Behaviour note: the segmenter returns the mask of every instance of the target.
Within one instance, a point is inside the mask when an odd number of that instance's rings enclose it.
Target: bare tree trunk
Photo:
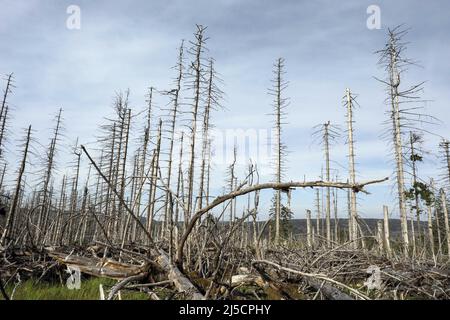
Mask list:
[[[66,175],[63,175],[63,177],[61,187],[61,191],[59,200],[58,209],[55,227],[54,228],[54,232],[52,242],[54,244],[56,244],[59,238],[60,234],[60,230],[63,218],[64,211],[65,207],[65,202],[66,194],[65,196],[66,186]]]
[[[320,240],[321,230],[321,222],[322,218],[321,215],[320,196],[319,192],[320,192],[317,188],[316,191],[316,233]]]
[[[204,37],[204,32],[205,28],[203,26],[197,25],[196,42],[193,49],[194,50],[195,60],[192,64],[192,66],[194,73],[194,82],[193,87],[194,93],[192,109],[191,135],[190,148],[190,157],[188,170],[188,183],[187,206],[187,214],[190,216],[193,209],[193,193],[195,174],[194,176],[195,168],[195,148],[196,140],[197,122],[199,103],[200,105],[202,79],[203,73],[201,59],[205,40]]]
[[[334,241],[337,243],[339,243],[339,228],[338,209],[338,205],[337,190],[335,189],[333,189],[333,195],[334,213]]]
[[[28,129],[27,134],[25,145],[25,151],[24,149],[21,165],[19,170],[19,174],[16,182],[16,186],[13,199],[10,208],[6,222],[5,227],[0,243],[4,247],[5,243],[9,238],[13,230],[11,228],[14,222],[15,213],[16,213],[19,196],[22,180],[26,165],[26,161],[28,153],[30,139],[31,131],[31,124]]]
[[[275,164],[276,168],[275,173],[276,182],[281,184],[283,166],[284,146],[282,143],[281,136],[282,128],[281,126],[284,113],[283,110],[286,106],[286,98],[282,98],[282,93],[287,86],[287,84],[282,77],[284,73],[284,59],[279,58],[275,65],[274,73],[275,77],[274,82],[274,87],[270,93],[275,97],[274,103],[275,121],[275,128],[276,140],[275,151],[276,155]],[[275,196],[275,244],[279,244],[280,238],[280,232],[281,202],[281,191],[276,189]]]
[[[0,158],[3,154],[3,144],[4,138],[6,131],[6,124],[8,113],[9,108],[7,105],[4,110],[5,111],[1,113],[0,121],[1,119],[0,137]]]
[[[351,197],[350,195],[351,191],[349,190],[347,190],[347,214],[348,224],[347,222],[348,231],[347,229],[348,235],[348,241],[352,241],[352,233],[353,231],[351,209]],[[347,182],[348,184],[348,179]]]
[[[384,249],[383,242],[384,242],[383,229],[383,221],[379,220],[377,222],[377,237],[378,249],[380,253],[383,253]]]
[[[3,188],[3,184],[6,171],[7,165],[7,164],[5,161],[3,168],[1,176],[0,185],[0,190],[1,192]]]
[[[39,242],[42,238],[43,234],[41,233],[46,231],[47,216],[48,212],[49,194],[48,194],[50,182],[54,165],[54,158],[56,149],[56,145],[58,138],[60,129],[61,121],[61,117],[62,109],[60,109],[58,115],[57,114],[56,126],[54,130],[54,135],[51,141],[48,153],[46,168],[44,179],[43,188],[43,199],[41,209],[39,213],[38,221],[37,226],[37,233],[35,239]]]
[[[325,172],[326,176],[326,181],[330,181],[330,164],[329,141],[329,132],[328,128],[329,128],[330,123],[328,120],[328,122],[324,124],[324,135],[325,157],[326,168]],[[331,246],[331,207],[330,192],[330,188],[326,188],[326,230],[327,246]]]
[[[430,251],[432,255],[433,259],[435,259],[434,239],[433,230],[432,213],[432,209],[431,205],[428,205],[427,207],[428,219],[428,237],[429,241]]]
[[[449,218],[448,214],[447,203],[445,193],[442,189],[441,192],[441,198],[443,214],[445,230],[446,231],[447,249],[447,254],[449,257],[450,259],[450,235]]]
[[[97,209],[100,202],[100,205],[102,202],[103,195],[100,190],[102,183],[100,175],[97,174],[96,188],[95,193],[94,199],[93,210],[94,214],[95,214],[102,211]],[[94,220],[93,231],[93,236],[92,240],[93,242],[97,241],[97,225],[98,225]],[[100,164],[100,168],[103,168],[104,157],[103,150],[101,152],[100,161],[99,166]],[[89,212],[89,207],[88,210]],[[100,201],[99,200],[100,197]]]
[[[114,223],[112,222],[113,216],[113,211],[110,205],[114,206],[114,201],[111,188],[107,188],[106,192],[105,205],[105,216],[107,219],[106,228],[107,237],[111,239],[112,228]],[[110,139],[112,140],[111,143],[110,153],[109,157],[108,174],[107,181],[113,181],[114,173],[114,157],[115,153],[116,133],[116,122],[114,122],[113,125]]]
[[[435,218],[437,235],[438,245],[437,254],[438,256],[442,254],[442,243],[441,234],[440,219],[439,215],[438,208],[435,207],[434,214]]]
[[[154,151],[154,154],[152,162],[152,172],[150,186],[151,184],[151,191],[149,196],[148,213],[147,220],[148,218],[148,232],[153,235],[153,221],[155,213],[156,197],[156,191],[157,187],[156,187],[158,180],[157,178],[159,170],[159,161],[161,144],[162,124],[161,118],[159,121],[157,137],[156,148]]]
[[[392,255],[390,240],[389,218],[388,206],[383,206],[384,218],[384,236],[385,250],[388,257],[390,258]]]
[[[124,112],[124,119],[125,117],[124,123],[126,127],[125,132],[125,139],[123,148],[123,156],[121,174],[121,178],[120,195],[123,200],[125,198],[126,178],[126,167],[128,151],[129,136],[131,117],[131,109],[127,109],[128,103],[128,91],[127,94],[124,107],[125,107]],[[118,212],[119,216],[120,214],[120,218],[118,221],[120,222],[118,232],[119,237],[121,236],[125,227],[125,223],[122,211],[123,209],[122,205],[119,201]]]
[[[391,44],[394,49],[391,54],[391,61],[390,76],[391,90],[390,95],[392,110],[393,132],[396,166],[398,197],[403,242],[403,248],[405,256],[408,256],[409,242],[407,222],[407,214],[404,189],[404,179],[403,156],[401,131],[400,112],[398,87],[400,82],[400,74],[397,69],[397,64],[398,64],[395,46],[393,38],[391,36]]]
[[[414,227],[414,219],[412,207],[411,205],[410,216],[410,221],[411,235],[412,253],[412,257],[415,257],[416,253],[416,239]]]
[[[175,132],[177,118],[179,105],[179,99],[181,88],[181,84],[183,76],[183,60],[184,42],[183,40],[180,46],[178,58],[177,67],[178,74],[175,83],[176,87],[174,91],[172,100],[173,106],[171,112],[171,125],[169,143],[170,143],[169,150],[169,154],[167,172],[167,181],[166,183],[169,189],[171,185],[173,149],[174,148]],[[173,204],[169,204],[170,192],[166,190],[165,201],[165,223],[170,233],[170,249],[172,248],[173,226],[173,213]],[[169,258],[172,259],[171,253],[169,253]]]
[[[182,168],[183,160],[183,149],[184,137],[184,133],[182,133],[180,140],[179,160],[178,167],[177,186],[176,195],[178,199],[181,199],[181,201],[184,205],[184,189],[183,180],[184,182],[183,173],[183,166]],[[175,216],[174,220],[175,226],[175,232],[176,246],[178,245],[179,237],[179,215],[180,205],[177,200],[175,211]],[[187,212],[184,212],[185,216],[183,218],[185,227],[188,223],[187,216]],[[186,208],[180,208],[183,210]],[[184,228],[181,229],[184,230]]]
[[[0,158],[3,154],[3,143],[5,132],[5,127],[9,106],[8,108],[7,101],[8,95],[12,92],[11,89],[13,86],[13,75],[12,73],[7,76],[7,80],[6,87],[3,94],[3,97],[0,110],[0,121],[2,124],[2,128],[0,131]]]
[[[75,215],[77,210],[78,194],[78,187],[80,168],[81,157],[82,153],[77,151],[78,145],[78,139],[77,139],[73,153],[77,157],[76,164],[76,171],[74,179],[73,179],[71,195],[70,204],[69,218],[67,230],[67,240],[69,245],[72,240],[73,234],[73,230],[74,220],[72,219]]]
[[[307,226],[307,244],[309,248],[312,248],[313,244],[312,233],[311,216],[311,212],[310,210],[306,210]]]
[[[356,179],[355,174],[355,159],[354,150],[353,127],[353,98],[350,89],[347,88],[346,93],[347,118],[348,134],[349,156],[349,180],[350,184],[354,184]],[[358,247],[358,242],[354,240],[358,237],[357,205],[356,207],[356,195],[354,191],[350,191],[350,202],[351,224],[351,231],[350,238],[353,242],[353,245],[355,249]]]

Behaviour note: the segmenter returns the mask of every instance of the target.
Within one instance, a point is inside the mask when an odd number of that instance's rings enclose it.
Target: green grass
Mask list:
[[[82,280],[80,290],[69,290],[66,286],[59,283],[41,283],[35,284],[33,280],[28,280],[20,284],[16,289],[13,299],[16,300],[99,300],[100,296],[99,291],[99,284],[103,285],[104,290],[111,288],[116,282],[114,280],[98,278],[92,278],[88,279]],[[149,298],[147,294],[135,291],[130,291],[122,290],[121,293],[122,300],[148,300]],[[9,296],[11,295],[14,285],[8,285],[6,289]],[[1,294],[0,299],[2,299]]]

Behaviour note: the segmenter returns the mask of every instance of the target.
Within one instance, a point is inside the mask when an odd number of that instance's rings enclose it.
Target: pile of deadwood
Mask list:
[[[186,255],[186,262],[181,266],[172,262],[162,244],[157,249],[139,245],[129,245],[119,249],[103,243],[96,243],[88,247],[28,248],[10,248],[2,251],[0,264],[2,295],[7,293],[3,289],[6,285],[10,286],[31,278],[36,282],[55,281],[65,284],[67,277],[67,269],[79,269],[84,277],[103,277],[117,280],[117,284],[105,289],[104,299],[116,299],[120,291],[129,290],[147,292],[150,299],[285,299],[330,299],[334,300],[369,299],[450,299],[450,265],[444,262],[438,263],[417,259],[401,259],[397,257],[387,258],[375,252],[356,250],[343,246],[332,249],[315,249],[282,247],[268,248],[255,254],[255,250],[229,246],[225,251],[218,248],[205,248],[200,255],[193,250]]]

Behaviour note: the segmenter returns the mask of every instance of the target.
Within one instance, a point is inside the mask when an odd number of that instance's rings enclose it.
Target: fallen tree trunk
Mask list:
[[[317,280],[322,280],[333,284],[347,290],[352,293],[359,298],[365,300],[370,300],[370,298],[357,290],[337,281],[326,276],[321,274],[312,274],[303,272],[282,266],[273,262],[265,260],[252,260],[252,265],[260,264],[264,264],[269,265],[278,269],[286,272],[290,272],[305,277],[306,282],[313,287],[318,290],[324,287],[320,281]],[[327,285],[327,288],[321,292],[331,295],[327,297],[339,300],[354,300],[343,292],[334,287]]]
[[[332,300],[354,300],[352,297],[338,289],[328,284],[323,281],[321,282],[314,279],[305,277],[304,279],[303,279],[308,286],[316,290],[321,292],[327,299]]]
[[[84,273],[99,277],[104,277],[118,280],[122,280],[115,286],[115,289],[111,297],[124,286],[133,281],[139,280],[150,274],[152,266],[155,262],[149,260],[140,265],[134,265],[115,261],[111,259],[89,258],[81,256],[77,256],[55,251],[49,251],[47,254],[59,262],[66,265],[71,268],[76,268]],[[203,300],[204,296],[199,291],[183,273],[175,266],[170,264],[168,256],[163,250],[153,251],[157,256],[156,263],[167,275],[168,279],[173,283],[178,292],[185,293],[193,300]]]
[[[183,273],[174,265],[170,264],[168,255],[164,252],[160,250],[160,254],[156,261],[163,269],[168,271],[168,276],[169,280],[172,280],[175,286],[179,292],[184,292],[188,294],[192,300],[205,300],[204,295],[201,294],[198,289],[194,286],[190,280],[185,277]]]
[[[231,286],[234,287],[247,284],[252,284],[252,283],[256,284],[261,287],[264,287],[265,283],[264,279],[260,276],[258,276],[247,274],[238,274],[240,275],[235,275],[231,277]]]
[[[81,256],[77,256],[60,252],[53,251],[48,253],[50,257],[67,266],[70,268],[78,268],[81,272],[98,277],[104,277],[114,279],[124,279],[147,272],[150,266],[150,263],[146,262],[139,266],[115,261],[110,259],[102,259],[93,257],[89,258]]]

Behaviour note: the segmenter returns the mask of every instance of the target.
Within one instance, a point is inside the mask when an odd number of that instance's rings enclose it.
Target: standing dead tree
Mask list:
[[[274,78],[272,81],[272,88],[269,89],[269,95],[274,96],[273,107],[274,112],[270,115],[275,117],[274,122],[274,130],[275,140],[273,145],[275,156],[274,162],[275,172],[275,183],[281,183],[285,169],[286,153],[286,147],[282,141],[282,127],[285,123],[285,110],[289,103],[289,99],[284,97],[283,94],[288,86],[288,82],[284,78],[285,71],[284,70],[285,65],[283,58],[279,58],[274,65],[274,71],[273,69]],[[275,190],[275,244],[279,244],[280,238],[280,220],[282,207],[281,202],[281,190]]]
[[[0,240],[0,245],[5,247],[6,242],[10,237],[10,233],[13,231],[12,228],[19,200],[21,187],[23,181],[23,177],[25,170],[27,159],[30,141],[31,135],[31,124],[27,131],[26,140],[18,175],[16,182],[16,185],[13,197],[12,203],[9,210],[4,231]]]
[[[82,153],[79,149],[78,142],[78,137],[72,150],[72,152],[75,157],[75,175],[72,181],[72,188],[70,198],[70,205],[68,219],[68,226],[66,230],[67,236],[67,241],[69,244],[72,242],[74,233],[73,232],[73,226],[75,225],[74,218],[77,214],[78,202],[78,187],[80,175],[81,157]]]
[[[47,229],[47,225],[50,212],[50,196],[51,194],[50,189],[50,185],[53,172],[55,165],[56,146],[59,139],[62,121],[61,114],[62,116],[62,107],[58,113],[56,117],[56,125],[53,131],[53,138],[52,138],[47,152],[47,156],[44,164],[45,168],[41,191],[42,199],[40,203],[41,209],[39,212],[35,237],[36,242],[39,243],[43,238]]]
[[[190,218],[191,213],[194,209],[193,204],[194,182],[195,176],[195,165],[196,143],[198,115],[202,97],[202,91],[204,87],[204,79],[206,79],[204,62],[203,61],[203,54],[205,50],[205,43],[207,39],[205,36],[206,27],[197,24],[197,31],[195,34],[195,42],[191,42],[192,47],[190,49],[188,53],[193,56],[193,62],[191,63],[188,76],[190,81],[188,87],[193,90],[191,118],[191,123],[189,128],[190,132],[190,156],[188,169],[187,210],[187,214]]]
[[[449,219],[447,201],[446,196],[444,190],[441,189],[440,193],[441,197],[441,204],[443,215],[444,224],[446,237],[447,247],[447,253],[449,260],[450,258],[450,232]]]
[[[350,90],[347,88],[344,102],[347,112],[347,129],[348,139],[347,141],[349,149],[348,155],[349,159],[349,183],[354,184],[356,180],[355,166],[355,162],[353,126],[354,121],[353,118],[353,114],[355,99]],[[349,190],[349,209],[350,214],[349,223],[349,240],[353,242],[354,249],[358,247],[358,242],[356,241],[358,237],[358,219],[356,198],[356,194],[353,190]]]
[[[8,114],[8,108],[9,110],[8,101],[8,97],[12,92],[12,88],[14,88],[13,79],[14,81],[13,74],[13,73],[6,75],[6,86],[3,92],[3,95],[0,110],[0,159],[3,155],[4,141],[6,125]]]
[[[380,51],[381,55],[380,63],[383,63],[388,73],[388,81],[384,81],[387,85],[389,89],[389,93],[388,98],[391,105],[390,117],[392,121],[393,137],[393,141],[396,164],[396,174],[399,210],[400,214],[404,254],[408,256],[408,251],[409,241],[407,223],[407,215],[404,188],[404,177],[402,141],[400,103],[399,99],[401,95],[399,88],[402,70],[400,69],[407,61],[400,56],[404,48],[400,41],[404,32],[398,32],[397,29],[389,30],[389,40],[384,50]]]
[[[388,40],[384,48],[376,52],[379,56],[379,65],[383,68],[386,73],[385,80],[375,78],[386,86],[387,97],[386,102],[390,107],[387,113],[389,116],[387,135],[393,147],[396,170],[395,171],[399,212],[400,214],[402,239],[404,255],[408,256],[410,243],[408,233],[406,200],[405,191],[405,167],[404,136],[406,129],[411,130],[420,131],[419,126],[435,123],[437,119],[419,111],[422,107],[415,105],[411,106],[411,102],[415,104],[426,102],[420,98],[420,93],[423,89],[423,82],[404,88],[400,85],[406,81],[401,77],[405,74],[409,67],[417,63],[403,56],[406,49],[406,45],[403,41],[403,37],[408,33],[399,26],[388,30]]]
[[[174,82],[175,88],[166,93],[171,97],[171,104],[169,126],[170,126],[169,133],[169,140],[168,163],[166,177],[166,184],[170,189],[172,181],[173,156],[174,150],[174,146],[177,122],[177,118],[179,114],[181,87],[185,70],[184,63],[184,42],[183,40],[179,48],[178,60],[175,67],[177,74]],[[165,224],[170,233],[170,247],[172,247],[173,235],[173,207],[171,203],[169,203],[170,197],[170,192],[166,190],[165,199],[165,214],[164,216]],[[171,259],[171,254],[168,255]]]
[[[318,144],[322,145],[324,153],[325,163],[325,181],[331,181],[330,154],[330,143],[336,140],[339,136],[339,128],[335,126],[331,125],[330,120],[325,123],[314,127],[313,137],[321,138]],[[326,203],[325,207],[326,233],[327,246],[331,246],[331,192],[330,188],[326,188]],[[335,219],[335,229],[337,226],[337,219]],[[335,238],[337,238],[337,230],[335,230]]]

